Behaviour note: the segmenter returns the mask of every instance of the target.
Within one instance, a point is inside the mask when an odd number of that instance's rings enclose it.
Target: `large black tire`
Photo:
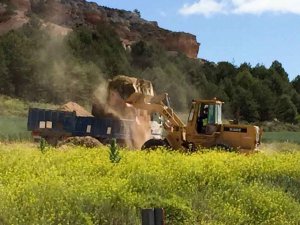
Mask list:
[[[47,137],[43,137],[49,145],[54,146],[52,147],[56,147],[58,143],[59,139],[59,137],[55,136],[45,136]]]
[[[188,152],[195,152],[197,149],[194,143],[192,142],[187,142],[187,141],[182,144],[182,145],[186,150]]]
[[[146,149],[150,150],[154,150],[158,148],[159,147],[169,147],[169,146],[166,140],[158,139],[151,139],[147,141],[146,141],[141,148],[142,150],[146,150]]]

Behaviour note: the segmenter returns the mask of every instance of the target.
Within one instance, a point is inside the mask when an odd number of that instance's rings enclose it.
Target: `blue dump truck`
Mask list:
[[[44,138],[49,144],[56,145],[59,141],[69,137],[78,136],[80,137],[85,136],[90,136],[97,139],[104,144],[108,143],[112,139],[116,139],[120,145],[132,140],[131,128],[135,121],[133,120],[110,118],[98,118],[90,116],[77,116],[75,112],[34,108],[29,108],[28,116],[27,129],[32,132],[33,139],[37,139]]]
[[[28,122],[27,126],[29,131],[31,131],[34,139],[44,138],[49,144],[56,145],[61,140],[71,137],[79,137],[90,136],[97,139],[104,144],[109,143],[111,139],[116,139],[118,144],[122,146],[131,147],[138,149],[142,146],[144,142],[150,139],[161,139],[163,130],[162,125],[162,119],[143,109],[138,109],[127,103],[128,98],[134,94],[138,94],[149,97],[154,95],[153,85],[150,81],[122,75],[118,75],[108,82],[105,99],[102,95],[94,93],[91,113],[86,111],[83,107],[74,102],[69,102],[59,107],[59,110],[53,110],[34,108],[30,108],[28,114]],[[112,112],[123,117],[122,119],[117,118],[109,112]]]

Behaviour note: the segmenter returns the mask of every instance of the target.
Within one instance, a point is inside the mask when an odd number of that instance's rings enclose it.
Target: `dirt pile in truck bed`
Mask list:
[[[86,111],[83,107],[78,104],[74,102],[69,102],[59,107],[58,110],[70,112],[75,112],[76,114],[76,116],[88,117],[92,117],[93,116],[90,112]]]

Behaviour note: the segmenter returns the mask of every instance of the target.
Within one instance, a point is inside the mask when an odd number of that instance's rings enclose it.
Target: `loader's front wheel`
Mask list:
[[[158,139],[151,139],[147,141],[146,141],[141,148],[143,150],[149,149],[150,150],[154,150],[160,147],[169,147],[169,146],[166,140]]]
[[[187,141],[182,144],[182,145],[185,149],[187,152],[195,152],[197,148],[196,147],[194,143],[192,142],[187,142]]]

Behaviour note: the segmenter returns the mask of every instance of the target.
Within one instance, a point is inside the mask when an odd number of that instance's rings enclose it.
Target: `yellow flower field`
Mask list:
[[[141,224],[140,213],[141,208],[156,207],[164,207],[166,214],[167,224],[173,225],[184,224],[300,224],[300,151],[277,153],[267,151],[247,156],[239,154],[211,151],[188,154],[159,150],[153,152],[120,150],[121,159],[119,163],[111,163],[109,156],[109,147],[104,147],[93,149],[89,149],[81,147],[66,147],[62,149],[48,149],[43,154],[36,145],[28,143],[2,144],[0,146],[0,224],[77,224],[130,225]]]

